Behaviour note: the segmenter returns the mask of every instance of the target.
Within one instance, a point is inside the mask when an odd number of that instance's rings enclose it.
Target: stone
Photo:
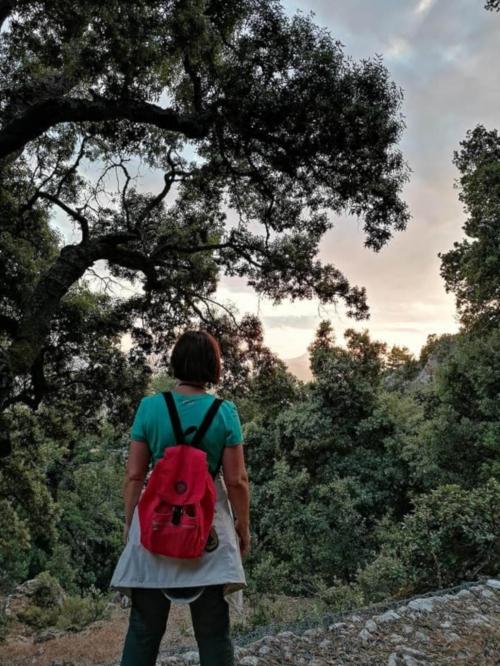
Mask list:
[[[420,641],[422,642],[429,643],[430,640],[428,635],[423,632],[419,631],[416,631],[414,635],[415,639]]]
[[[358,635],[361,640],[365,643],[371,640],[373,640],[374,637],[372,635],[367,629],[363,629]]]
[[[347,623],[342,622],[338,622],[329,626],[329,631],[335,631],[344,630],[348,627]]]
[[[199,653],[196,651],[188,651],[190,652],[183,653],[182,656],[183,660],[185,664],[191,664],[195,665],[199,664]]]
[[[461,599],[468,598],[471,596],[471,592],[465,588],[454,595],[455,597],[455,599]]]
[[[284,631],[277,634],[277,637],[281,639],[287,639],[296,638],[297,636],[293,632],[289,631]]]
[[[260,660],[257,657],[253,656],[247,656],[240,660],[240,665],[243,666],[258,666]]]
[[[379,623],[384,623],[398,620],[400,619],[400,615],[394,611],[392,610],[388,610],[382,614],[375,617],[375,620]]]
[[[325,639],[319,644],[319,648],[323,651],[326,651],[330,649],[332,645],[332,641],[327,639]]]
[[[491,626],[491,621],[485,616],[481,614],[474,616],[474,617],[467,620],[466,619],[467,624],[474,626]]]
[[[409,602],[408,607],[413,610],[419,612],[431,612],[433,609],[433,602],[431,598],[418,598],[420,599],[415,599]]]
[[[398,666],[399,662],[398,658],[396,653],[391,653],[393,654],[390,654],[387,664],[387,666]]]
[[[483,588],[481,591],[481,596],[484,598],[490,599],[495,597],[494,593],[489,590],[490,589]]]
[[[54,639],[59,636],[63,634],[63,632],[53,629],[49,628],[44,630],[37,634],[34,640],[35,643],[41,643],[49,641]]]
[[[370,632],[374,632],[377,631],[377,624],[371,619],[369,619],[365,624],[365,629]]]
[[[450,642],[455,642],[460,640],[460,636],[454,632],[450,632],[449,634],[446,634],[446,639]]]
[[[305,631],[304,631],[303,635],[307,637],[316,638],[324,633],[322,629],[318,628],[313,628],[315,629],[309,629]]]
[[[402,630],[404,634],[408,635],[412,633],[414,629],[413,628],[412,626],[408,624],[404,624],[402,627]]]
[[[391,634],[389,638],[390,638],[391,642],[395,643],[399,643],[403,640],[404,640],[402,636],[394,633],[395,634]]]
[[[427,656],[425,653],[419,650],[404,645],[400,645],[396,647],[398,648],[397,649],[404,654],[414,657],[426,658]]]
[[[259,655],[264,656],[265,656],[271,653],[271,649],[269,646],[265,645],[263,645],[258,651]]]
[[[500,580],[493,579],[489,579],[485,584],[492,588],[498,590],[500,590]]]
[[[418,666],[423,662],[417,660],[413,657],[410,655],[405,655],[402,655],[403,664],[406,666]]]

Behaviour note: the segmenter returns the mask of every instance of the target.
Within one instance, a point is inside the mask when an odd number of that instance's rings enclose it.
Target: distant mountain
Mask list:
[[[307,352],[302,355],[291,359],[284,359],[284,363],[285,363],[289,371],[293,374],[299,379],[303,381],[311,381],[312,375],[309,365],[309,356]]]

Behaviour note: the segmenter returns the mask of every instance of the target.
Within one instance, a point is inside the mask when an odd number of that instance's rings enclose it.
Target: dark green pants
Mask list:
[[[132,592],[132,605],[128,630],[125,642],[121,666],[155,666],[162,637],[165,631],[171,604],[161,590],[134,588]],[[230,634],[229,609],[223,595],[223,586],[206,586],[202,595],[190,605],[191,614],[195,636],[199,649],[201,666],[234,666],[234,653]]]

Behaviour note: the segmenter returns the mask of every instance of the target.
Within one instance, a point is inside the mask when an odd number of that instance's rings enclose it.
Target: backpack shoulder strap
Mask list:
[[[219,409],[224,400],[217,398],[212,402],[209,408],[191,443],[194,447],[200,447],[201,442],[211,424]]]
[[[184,443],[184,438],[178,413],[175,403],[174,399],[171,392],[164,392],[163,394],[168,410],[177,444]]]

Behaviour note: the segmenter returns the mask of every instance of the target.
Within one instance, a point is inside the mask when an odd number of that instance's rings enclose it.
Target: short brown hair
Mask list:
[[[190,330],[181,335],[174,346],[171,356],[171,363],[174,375],[178,379],[185,381],[216,384],[220,381],[221,365],[221,358],[220,347],[216,339],[208,332],[201,330]]]

